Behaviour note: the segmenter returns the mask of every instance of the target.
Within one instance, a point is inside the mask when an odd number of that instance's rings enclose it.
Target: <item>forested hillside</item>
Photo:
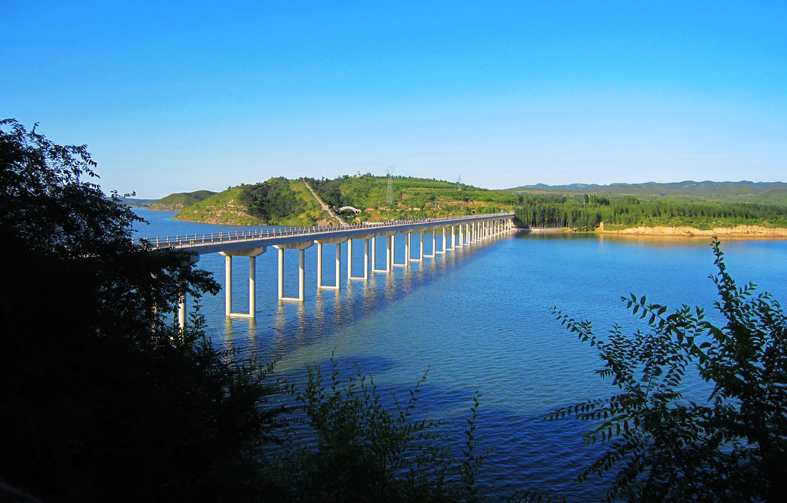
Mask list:
[[[520,225],[527,227],[565,227],[583,230],[595,230],[603,222],[606,230],[636,226],[686,226],[701,229],[709,229],[715,227],[731,227],[739,225],[756,225],[766,227],[787,227],[787,207],[781,206],[744,203],[697,203],[678,201],[667,201],[645,202],[630,196],[615,198],[586,194],[581,197],[572,198],[555,195],[523,195],[521,205],[515,212]]]
[[[518,194],[552,195],[581,196],[585,193],[612,196],[633,196],[643,201],[670,200],[679,200],[689,202],[697,202],[701,201],[727,203],[737,202],[748,203],[787,205],[787,183],[777,182],[760,182],[742,181],[738,182],[684,181],[672,183],[648,183],[634,184],[614,183],[609,185],[579,184],[552,186],[541,184],[518,187],[506,190]]]

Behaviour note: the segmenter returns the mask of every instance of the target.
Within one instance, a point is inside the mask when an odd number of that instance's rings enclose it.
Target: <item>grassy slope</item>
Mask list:
[[[686,181],[673,183],[614,184],[608,185],[519,187],[506,190],[515,193],[569,195],[594,194],[605,195],[634,196],[644,201],[665,200],[721,202],[719,203],[753,203],[782,205],[787,206],[787,184],[779,182],[770,183],[740,182],[701,182]]]
[[[171,194],[149,205],[148,208],[152,210],[175,210],[182,209],[197,203],[215,195],[215,192],[203,190],[187,193],[177,193]]]
[[[233,187],[194,204],[186,208],[173,218],[177,220],[182,220],[186,221],[230,225],[255,225],[259,223],[258,220],[252,217],[247,213],[244,205],[238,202],[238,198],[242,191],[242,187]]]
[[[324,218],[318,202],[314,198],[302,182],[298,180],[291,180],[289,184],[302,204],[301,212],[285,219],[281,219],[271,222],[267,222],[252,216],[246,211],[246,206],[238,200],[243,190],[243,186],[233,187],[194,204],[182,210],[174,219],[186,221],[241,226],[256,225],[280,225],[303,226],[315,225],[319,219]]]
[[[321,209],[320,205],[302,181],[298,180],[290,180],[290,187],[295,192],[298,199],[303,205],[301,213],[292,218],[281,221],[279,225],[289,225],[308,226],[315,225],[320,220],[328,217]]]

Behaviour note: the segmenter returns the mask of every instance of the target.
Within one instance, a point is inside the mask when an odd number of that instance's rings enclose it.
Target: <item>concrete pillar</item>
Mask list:
[[[317,288],[320,289],[323,287],[322,274],[322,264],[323,254],[322,243],[318,242],[317,245]]]
[[[348,277],[348,281],[353,279],[352,278],[352,265],[353,239],[351,238],[347,240],[348,246],[348,272],[347,270]]]
[[[396,235],[394,235],[392,245],[391,255],[392,269],[392,271],[394,267],[401,266],[405,266],[406,264],[405,263],[401,264],[397,264],[395,259],[396,255],[396,246],[395,239]],[[406,238],[405,240],[405,249],[406,247]]]
[[[431,257],[436,257],[436,229],[432,229],[432,234],[431,232],[432,238],[432,252]]]
[[[409,267],[410,262],[411,258],[411,235],[408,231],[406,234],[405,245],[405,267]]]
[[[250,256],[249,259],[249,315],[252,319],[256,317],[256,256]]]
[[[324,240],[317,240],[317,273],[318,271],[317,285],[318,289],[340,289],[341,265],[341,243],[347,238],[329,238]],[[334,285],[325,285],[323,274],[324,273],[323,262],[324,257],[323,250],[323,245],[328,244],[336,244],[335,265],[335,276]]]
[[[278,299],[281,300],[284,298],[283,292],[284,270],[284,249],[279,247],[278,252]]]
[[[305,249],[299,249],[299,294],[298,299],[300,302],[304,302],[305,280]]]
[[[376,271],[376,236],[371,237],[371,269],[372,273]]]
[[[364,240],[364,272],[363,279],[368,282],[369,276],[369,253],[370,243],[368,238]]]
[[[455,249],[455,226],[452,225],[451,228],[451,247],[448,249],[453,250]]]
[[[226,316],[230,316],[232,311],[231,309],[232,287],[232,256],[228,255],[225,258],[225,312]]]
[[[419,256],[418,261],[423,261],[424,253],[424,238],[425,234],[422,230],[422,232],[420,232],[419,243]]]
[[[186,285],[182,284],[182,288],[179,300],[178,309],[178,323],[181,330],[185,330],[186,320],[186,297],[185,286]]]
[[[337,242],[336,246],[335,271],[335,286],[337,290],[340,289],[341,265],[341,244]]]
[[[392,242],[395,236],[396,235],[386,236],[386,270],[390,272],[393,268],[392,263]]]

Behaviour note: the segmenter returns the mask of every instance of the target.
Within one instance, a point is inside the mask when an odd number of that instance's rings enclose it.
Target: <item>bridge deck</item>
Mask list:
[[[435,228],[449,227],[468,223],[514,217],[514,212],[504,213],[399,221],[351,226],[338,228],[314,227],[283,227],[264,230],[254,230],[188,235],[170,237],[140,238],[140,242],[147,242],[151,249],[161,249],[170,248],[202,254],[206,254],[261,247],[340,238],[351,238],[386,232],[404,233],[409,232],[419,232]]]

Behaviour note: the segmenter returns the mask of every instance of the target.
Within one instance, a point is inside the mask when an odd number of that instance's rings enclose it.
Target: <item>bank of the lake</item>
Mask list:
[[[753,225],[738,225],[730,227],[714,227],[710,229],[703,229],[687,226],[642,226],[619,228],[613,228],[605,227],[603,222],[595,232],[603,234],[622,235],[637,235],[703,237],[708,238],[713,236],[735,238],[770,238],[783,239],[787,238],[787,228],[779,227],[768,227]]]
[[[465,248],[396,270],[392,275],[374,274],[369,282],[353,281],[348,288],[346,263],[341,264],[342,291],[316,290],[316,249],[306,249],[306,302],[279,304],[276,285],[277,255],[272,249],[257,258],[257,319],[225,318],[223,294],[202,298],[200,308],[214,344],[268,361],[278,358],[277,373],[295,383],[303,382],[306,365],[325,364],[333,351],[344,370],[358,363],[385,392],[405,393],[428,368],[429,375],[418,405],[423,416],[451,420],[458,442],[473,392],[481,391],[479,430],[485,447],[497,446],[482,470],[482,483],[497,493],[524,486],[561,493],[574,502],[598,501],[605,481],[594,479],[580,485],[574,482],[580,470],[593,459],[594,449],[584,447],[581,436],[587,425],[574,421],[544,422],[541,416],[559,407],[585,399],[611,395],[611,382],[600,379],[594,372],[601,364],[593,349],[562,328],[551,313],[554,305],[577,319],[593,319],[597,335],[604,335],[615,322],[630,330],[641,325],[627,313],[619,298],[631,292],[675,308],[683,304],[704,306],[712,319],[715,293],[709,276],[714,270],[709,238],[662,237],[561,232],[524,232],[481,246]],[[721,239],[730,272],[742,283],[750,280],[782,301],[787,300],[787,240],[729,240]],[[173,221],[174,212],[154,212],[140,209],[135,211],[152,222],[138,237],[217,232],[238,228]],[[245,259],[237,258],[233,269],[234,305],[238,311],[248,304],[248,270]],[[198,264],[223,282],[225,257],[216,254],[203,256]],[[286,255],[285,288],[297,285],[297,257]],[[333,280],[334,246],[324,247],[325,279]],[[363,255],[358,241],[352,260],[356,276],[363,268]],[[699,399],[708,398],[700,383],[692,392]],[[377,246],[379,265],[384,262],[385,246]],[[396,245],[400,261],[404,244],[400,237]],[[431,239],[427,234],[424,251],[431,252]]]

